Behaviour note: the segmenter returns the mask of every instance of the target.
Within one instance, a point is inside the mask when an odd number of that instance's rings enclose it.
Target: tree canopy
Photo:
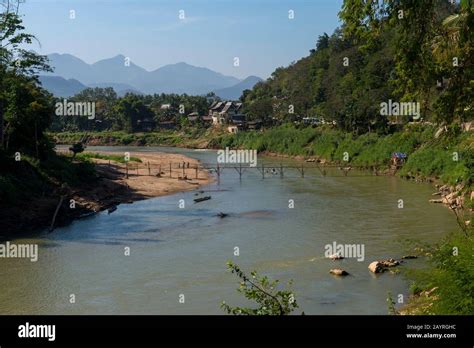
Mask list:
[[[0,60],[0,149],[7,151],[21,151],[39,157],[45,154],[50,148],[44,132],[50,125],[53,112],[51,95],[43,89],[38,86],[37,73],[41,71],[52,71],[47,63],[47,58],[24,48],[36,38],[32,34],[25,33],[21,18],[17,15],[19,1],[3,0],[0,4]]]
[[[387,118],[380,115],[380,103],[389,100],[420,102],[422,118],[439,122],[465,121],[473,117],[472,107],[474,79],[473,55],[474,25],[474,0],[462,0],[460,4],[434,0],[422,0],[418,1],[402,0],[375,1],[369,0],[345,0],[339,14],[342,24],[332,35],[322,34],[317,40],[315,48],[310,50],[310,54],[285,68],[277,68],[268,80],[258,84],[242,96],[246,110],[251,118],[260,118],[264,115],[271,115],[284,121],[305,117],[319,117],[329,120],[335,120],[342,129],[362,133],[373,130],[386,131]]]

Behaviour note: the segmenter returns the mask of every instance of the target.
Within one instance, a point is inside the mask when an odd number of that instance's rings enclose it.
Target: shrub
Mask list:
[[[474,315],[474,266],[474,256],[472,251],[474,250],[474,242],[472,230],[466,235],[459,233],[452,233],[439,245],[434,247],[432,254],[429,260],[429,267],[417,270],[410,270],[407,275],[416,282],[411,287],[420,293],[422,289],[434,289],[431,300],[432,304],[421,308],[421,314],[435,314],[444,315],[449,314]]]

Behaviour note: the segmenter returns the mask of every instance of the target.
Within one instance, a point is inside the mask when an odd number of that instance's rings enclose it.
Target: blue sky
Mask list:
[[[286,66],[295,60],[307,55],[310,49],[314,47],[318,36],[324,32],[331,33],[340,24],[337,15],[343,0],[139,0],[27,0],[20,9],[27,31],[36,35],[42,46],[36,44],[31,48],[42,54],[57,53],[70,53],[89,63],[122,54],[130,58],[132,62],[150,71],[167,64],[185,62],[193,65],[206,67],[224,74],[243,78],[249,75],[256,75],[266,79],[278,66]],[[234,57],[239,57],[240,65],[234,67]],[[294,10],[294,19],[289,20],[289,10]],[[70,10],[75,11],[76,19],[70,19]],[[184,11],[184,20],[179,18],[180,10]]]

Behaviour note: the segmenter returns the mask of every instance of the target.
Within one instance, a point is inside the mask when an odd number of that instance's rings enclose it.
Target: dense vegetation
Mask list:
[[[391,99],[395,101],[420,102],[421,116],[424,120],[443,122],[462,121],[472,119],[474,110],[472,106],[474,71],[473,33],[474,19],[472,0],[462,0],[460,5],[438,0],[402,1],[374,1],[346,0],[340,12],[342,26],[331,35],[322,34],[309,55],[285,68],[277,68],[268,81],[259,83],[250,91],[245,91],[242,99],[249,116],[265,119],[271,116],[284,121],[290,121],[306,116],[322,117],[328,120],[335,120],[340,128],[350,132],[364,133],[375,130],[380,133],[387,133],[387,117],[381,115],[380,104]],[[410,118],[406,117],[395,121],[408,122]]]
[[[55,116],[49,130],[54,131],[123,131],[129,133],[153,129],[159,129],[161,122],[172,121],[178,128],[189,124],[187,116],[191,113],[195,112],[201,115],[207,114],[209,105],[218,98],[212,92],[206,96],[197,96],[170,94],[140,95],[129,93],[119,98],[112,88],[87,88],[71,98],[65,99],[69,102],[95,102],[95,118],[91,119],[80,115],[68,116]],[[57,98],[55,102],[61,103],[65,100]]]
[[[409,304],[402,309],[405,313],[414,314],[443,314],[472,315],[474,311],[474,268],[472,268],[474,243],[471,229],[469,237],[458,232],[450,233],[442,242],[435,246],[428,246],[423,250],[429,255],[428,259],[430,267],[426,268],[409,270],[407,275],[413,281],[410,289],[413,296]]]
[[[392,152],[405,152],[408,156],[407,161],[401,169],[398,174],[402,176],[426,178],[439,178],[444,182],[452,184],[463,182],[470,186],[474,181],[474,174],[472,170],[474,166],[474,153],[472,147],[474,137],[473,133],[461,133],[457,125],[452,126],[449,131],[438,138],[434,138],[435,128],[416,125],[409,125],[402,131],[385,136],[372,133],[368,133],[358,136],[340,130],[308,127],[299,129],[291,125],[284,125],[270,130],[261,134],[250,132],[241,133],[234,136],[225,134],[213,140],[214,145],[221,148],[230,147],[243,147],[295,156],[315,157],[339,163],[345,163],[369,168],[374,167],[381,169],[387,168]],[[349,156],[348,161],[344,162],[344,155],[345,151]],[[453,159],[454,151],[458,156]]]

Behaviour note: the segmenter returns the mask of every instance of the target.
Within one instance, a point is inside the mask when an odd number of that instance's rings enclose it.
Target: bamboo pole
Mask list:
[[[64,199],[64,196],[61,196],[60,199],[59,203],[56,208],[55,212],[52,219],[51,225],[49,231],[50,232],[52,232],[54,230],[54,226],[57,215],[62,204]]]

